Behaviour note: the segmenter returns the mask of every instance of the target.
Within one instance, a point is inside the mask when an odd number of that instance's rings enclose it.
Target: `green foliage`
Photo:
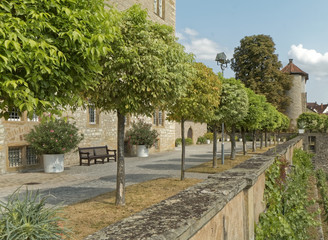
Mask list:
[[[49,1],[45,0],[32,1],[28,0],[2,0],[0,4],[0,72],[1,76],[0,91],[1,98],[0,105],[1,110],[0,117],[8,117],[12,107],[17,107],[21,112],[27,111],[32,115],[34,110],[39,116],[44,112],[58,113],[62,106],[77,106],[82,104],[81,93],[93,87],[98,83],[97,76],[101,70],[98,60],[112,50],[110,46],[116,34],[116,28],[113,22],[116,16],[104,8],[104,4],[102,0],[91,1],[87,0],[53,0]]]
[[[227,126],[231,126],[236,124],[243,120],[246,116],[248,111],[248,98],[247,93],[244,86],[240,81],[233,78],[227,79],[222,79],[222,89],[220,103],[219,108],[216,112],[216,117],[215,121],[224,122]]]
[[[177,138],[175,141],[175,146],[177,147],[181,145],[182,143],[182,139],[181,138]]]
[[[213,133],[212,132],[208,132],[204,134],[204,137],[209,140],[212,141],[213,141]]]
[[[311,132],[320,132],[324,131],[325,127],[326,119],[327,117],[323,115],[320,115],[316,113],[303,113],[298,117],[297,122],[297,124],[299,128],[303,127],[303,129],[305,129]]]
[[[318,223],[314,220],[317,213],[311,213],[307,211],[307,208],[315,202],[309,201],[307,193],[309,178],[313,173],[313,167],[311,161],[312,155],[305,152],[299,149],[295,149],[293,157],[294,168],[290,168],[287,161],[283,159],[278,160],[270,167],[266,173],[266,179],[265,198],[267,205],[267,211],[260,215],[260,221],[256,228],[256,239],[294,240],[309,239],[307,231],[308,228],[317,224]],[[287,175],[287,170],[289,168],[289,172]]]
[[[134,145],[146,145],[146,147],[150,148],[155,142],[159,134],[155,129],[151,130],[152,124],[148,124],[142,120],[137,121],[139,122],[134,122],[133,121],[132,126],[126,133],[126,138]]]
[[[193,142],[192,138],[186,138],[185,141],[186,145],[192,145],[193,143]]]
[[[323,207],[324,212],[323,213],[326,222],[328,222],[328,191],[327,176],[322,169],[320,169],[316,171],[317,185],[318,188],[321,196],[321,203]]]
[[[95,104],[104,111],[108,111],[117,110],[121,115],[132,114],[136,114],[151,115],[156,108],[164,109],[168,105],[175,103],[175,100],[183,94],[190,77],[192,70],[190,66],[193,60],[193,56],[185,53],[182,45],[177,42],[172,27],[156,23],[148,19],[147,12],[138,5],[135,5],[125,11],[119,13],[119,23],[118,21],[119,33],[117,38],[111,46],[113,51],[109,52],[102,60],[103,66],[102,77],[97,88],[89,92]]]
[[[207,137],[201,136],[199,138],[198,136],[197,143],[200,144],[205,144],[207,139],[205,138]]]
[[[220,102],[221,83],[218,77],[211,68],[206,67],[203,63],[195,63],[191,66],[194,70],[194,74],[190,77],[190,83],[186,89],[186,93],[177,100],[173,105],[169,106],[169,111],[168,115],[169,119],[174,120],[180,122],[187,119],[192,120],[198,122],[209,122],[214,117],[214,113],[218,106]]]
[[[39,192],[34,193],[32,192],[26,191],[25,196],[21,196],[18,190],[9,197],[8,203],[0,202],[0,239],[16,240],[17,239],[23,240],[44,239],[63,239],[63,236],[69,237],[69,230],[61,226],[64,220],[64,219],[57,217],[58,209],[52,208],[46,208],[46,198],[40,196]]]
[[[35,127],[24,137],[34,149],[40,154],[62,154],[68,152],[77,147],[83,138],[83,135],[78,132],[79,131],[75,124],[70,123],[62,119],[47,119]]]
[[[235,48],[234,57],[232,64],[232,68],[236,74],[236,78],[241,80],[245,85],[247,87],[251,89],[258,94],[263,94],[267,100],[281,111],[285,110],[289,104],[290,100],[286,93],[291,88],[292,84],[290,76],[284,73],[282,73],[280,69],[282,65],[280,61],[278,61],[278,55],[274,53],[275,51],[275,45],[271,37],[266,35],[262,35],[245,36],[240,42],[240,46]]]

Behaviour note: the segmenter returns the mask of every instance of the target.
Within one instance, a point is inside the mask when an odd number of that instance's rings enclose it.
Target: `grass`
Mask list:
[[[176,179],[157,179],[133,185],[126,187],[126,192],[125,196],[126,202],[125,206],[115,206],[115,191],[107,193],[85,201],[64,207],[62,210],[61,217],[67,218],[66,226],[72,230],[72,239],[79,240],[105,227],[122,219],[130,216],[142,210],[170,197],[191,186],[203,181],[199,179],[186,179],[183,181]],[[218,168],[214,169],[212,167],[212,161],[187,170],[189,172],[215,173],[224,171],[248,159],[252,156],[251,154],[245,155],[237,154],[235,160],[231,160],[227,156],[223,167],[219,158],[218,161]],[[267,151],[270,147],[258,149],[257,154]]]

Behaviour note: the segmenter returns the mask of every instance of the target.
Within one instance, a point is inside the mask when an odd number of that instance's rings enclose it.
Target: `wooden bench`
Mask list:
[[[111,160],[114,160],[116,163],[116,150],[112,150],[108,149],[107,144],[106,146],[88,147],[78,148],[79,152],[80,161],[80,165],[82,165],[82,161],[85,160],[89,161],[88,162],[88,166],[90,166],[90,161],[94,160],[94,163],[97,164],[97,159],[100,159],[104,164],[104,161],[106,158],[108,163],[110,159]]]

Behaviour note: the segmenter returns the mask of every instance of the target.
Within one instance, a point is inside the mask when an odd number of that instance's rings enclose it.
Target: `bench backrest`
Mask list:
[[[107,154],[107,144],[106,146],[92,147],[78,148],[79,150],[79,154],[87,153],[88,151],[89,155],[90,156],[94,156],[103,155]]]

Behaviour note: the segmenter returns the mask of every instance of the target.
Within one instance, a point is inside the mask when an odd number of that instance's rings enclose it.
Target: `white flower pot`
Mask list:
[[[298,129],[299,133],[302,134],[306,131],[303,129]]]
[[[145,146],[147,145],[137,145],[137,157],[148,157],[149,155],[149,151],[147,147]]]
[[[210,144],[210,140],[208,139],[206,140],[207,144]]]
[[[64,154],[45,154],[43,155],[44,171],[47,173],[56,173],[63,172],[64,170]]]

